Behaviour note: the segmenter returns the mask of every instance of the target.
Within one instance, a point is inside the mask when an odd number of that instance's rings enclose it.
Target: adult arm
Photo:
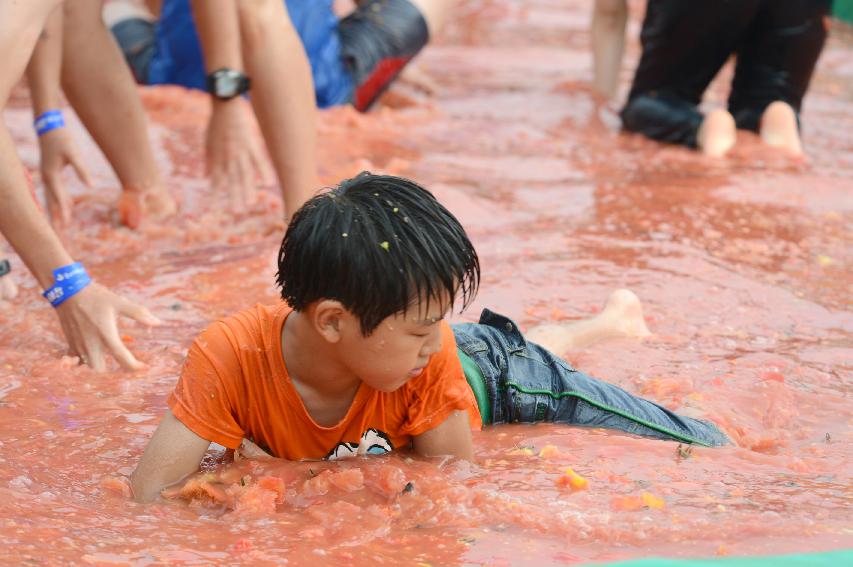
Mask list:
[[[36,45],[26,71],[32,101],[33,113],[36,118],[49,110],[61,109],[61,95],[60,78],[62,54],[62,7],[57,7],[52,12]],[[85,184],[91,185],[90,178],[66,128],[57,128],[39,136],[41,160],[41,173],[46,192],[46,201],[49,219],[55,223],[67,224],[71,218],[71,202],[64,188],[62,180],[62,171],[66,165],[71,165]]]
[[[139,464],[131,476],[131,485],[134,499],[141,502],[146,502],[154,499],[165,488],[180,481],[197,470],[200,462],[211,442],[198,436],[174,416],[171,411],[167,411],[145,450]]]
[[[316,130],[316,106],[313,82],[309,62],[300,39],[281,0],[238,0],[240,29],[243,59],[252,81],[251,101],[280,183],[287,219],[318,189],[316,154],[317,137]]]
[[[4,123],[0,122],[0,230],[44,289],[53,285],[53,270],[71,263],[72,259],[36,206],[29,192],[23,168],[17,157],[13,140]],[[119,314],[126,314],[148,324],[156,324],[157,320],[146,310],[123,299],[93,283],[61,305],[56,311],[72,350],[87,357],[88,363],[96,369],[103,369],[103,349],[110,350],[123,365],[133,368],[141,365],[120,341],[116,320]],[[4,107],[14,85],[22,73],[50,12],[58,3],[54,0],[33,0],[26,2],[0,2],[0,80],[0,108]]]
[[[243,97],[222,100],[211,96],[211,113],[207,131],[206,142],[207,169],[214,191],[230,194],[231,206],[240,211],[255,200],[255,170],[265,173],[267,169],[262,152],[257,143]],[[193,15],[204,55],[206,69],[208,73],[224,68],[245,72],[242,56],[237,0],[191,0]]]
[[[64,3],[62,45],[62,86],[69,101],[84,125],[105,155],[120,181],[123,191],[120,211],[123,223],[134,229],[145,215],[157,218],[169,217],[177,206],[163,183],[149,139],[145,114],[132,74],[111,34],[104,24],[101,15],[103,0],[72,0]]]
[[[452,413],[438,426],[414,437],[413,441],[414,449],[418,454],[429,457],[436,456],[452,456],[468,460],[473,460],[473,445],[468,414],[467,410],[457,410]]]
[[[72,263],[72,259],[44,217],[38,210],[29,192],[22,166],[17,158],[13,141],[4,124],[0,124],[0,203],[4,204],[0,212],[0,230],[33,274],[42,288],[47,290],[53,283],[53,270]],[[110,352],[125,368],[136,369],[143,367],[121,341],[116,320],[123,314],[148,325],[155,325],[159,322],[148,310],[114,294],[96,283],[92,283],[81,291],[67,300],[56,309],[63,332],[73,352],[97,371],[105,369],[104,352]]]

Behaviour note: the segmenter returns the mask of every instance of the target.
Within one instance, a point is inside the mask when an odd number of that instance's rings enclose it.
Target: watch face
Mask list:
[[[246,90],[246,79],[244,75],[238,71],[231,69],[219,69],[210,75],[209,92],[218,98],[225,99],[233,98]]]
[[[223,73],[216,77],[215,90],[215,95],[219,97],[233,97],[238,93],[239,87],[239,74],[232,71]]]

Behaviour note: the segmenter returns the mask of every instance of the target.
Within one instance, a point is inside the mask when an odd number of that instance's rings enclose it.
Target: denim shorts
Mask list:
[[[515,323],[505,316],[484,309],[478,324],[468,323],[453,325],[457,347],[473,359],[483,374],[491,406],[492,424],[552,422],[591,427],[615,429],[638,435],[706,446],[719,446],[729,444],[729,439],[712,423],[676,414],[658,404],[635,396],[616,386],[579,372],[541,346],[525,340]]]

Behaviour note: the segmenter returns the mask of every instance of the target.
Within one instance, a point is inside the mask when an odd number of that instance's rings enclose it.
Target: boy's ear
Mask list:
[[[338,343],[341,339],[344,322],[348,312],[338,300],[321,300],[316,305],[313,311],[313,322],[316,331],[330,343]]]

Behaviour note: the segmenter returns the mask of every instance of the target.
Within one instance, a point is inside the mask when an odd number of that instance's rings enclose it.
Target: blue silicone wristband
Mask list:
[[[61,110],[55,109],[53,110],[49,110],[40,115],[35,119],[33,124],[37,134],[40,137],[48,132],[65,126],[65,122]]]
[[[92,280],[80,262],[76,262],[71,264],[57,269],[53,271],[55,283],[42,294],[51,303],[53,307],[57,307],[90,284]]]

